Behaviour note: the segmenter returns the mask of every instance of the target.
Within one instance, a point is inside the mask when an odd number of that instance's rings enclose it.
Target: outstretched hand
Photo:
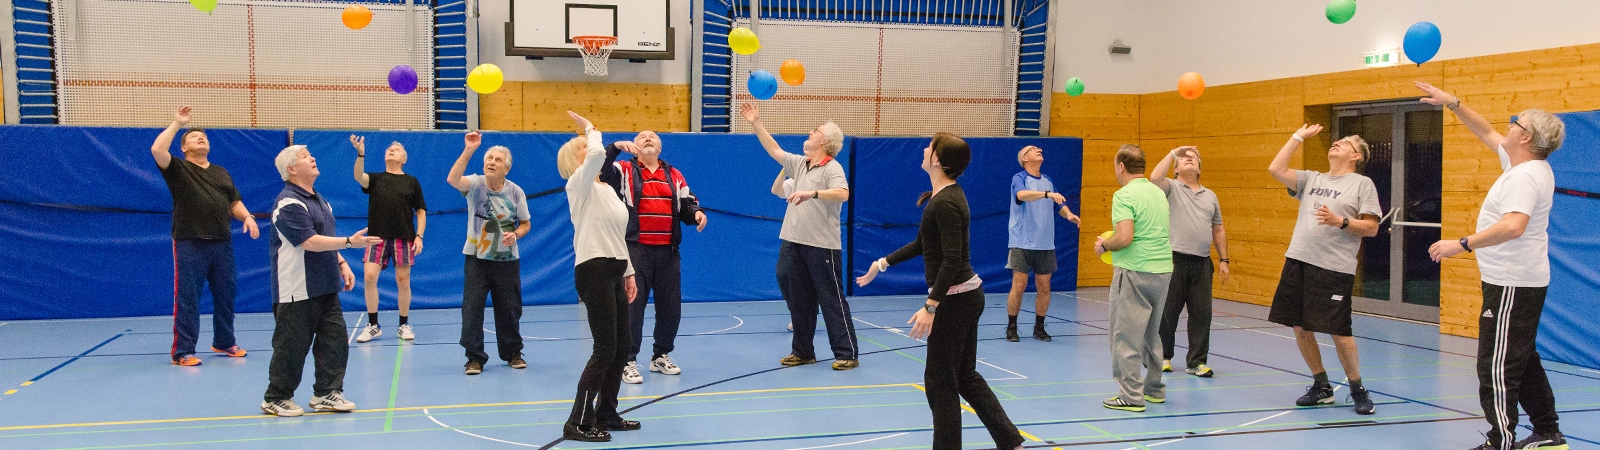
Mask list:
[[[1428,83],[1420,81],[1415,82],[1416,87],[1428,95],[1418,100],[1419,102],[1431,105],[1444,105],[1455,101],[1456,97],[1443,91],[1440,89]]]
[[[1304,125],[1293,134],[1302,140],[1309,139],[1320,133],[1324,128],[1319,124],[1311,124],[1307,125]]]
[[[478,131],[474,130],[467,133],[464,138],[465,145],[467,149],[474,150],[480,146],[482,141],[482,136]]]
[[[349,139],[353,147],[358,150],[358,154],[365,154],[364,137],[355,135],[351,135]]]
[[[366,234],[368,230],[367,228],[363,228],[352,235],[348,238],[353,248],[365,248],[381,244],[383,239],[379,237],[367,236]]]
[[[573,118],[580,133],[586,133],[589,128],[593,127],[592,122],[575,112],[569,110],[568,112],[569,116]]]
[[[174,116],[174,121],[181,126],[185,125],[190,122],[192,117],[191,114],[192,108],[188,106],[180,106]]]
[[[758,122],[760,119],[760,113],[758,108],[754,103],[746,102],[741,105],[740,112],[744,119],[752,123]]]

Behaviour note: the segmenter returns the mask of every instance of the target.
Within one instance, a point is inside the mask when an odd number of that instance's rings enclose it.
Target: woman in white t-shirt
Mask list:
[[[1547,157],[1562,145],[1565,124],[1549,112],[1531,108],[1512,118],[1505,134],[1498,133],[1486,119],[1463,104],[1460,99],[1420,80],[1415,85],[1427,95],[1420,102],[1447,107],[1489,148],[1496,151],[1504,171],[1487,193],[1476,224],[1476,233],[1455,240],[1445,239],[1434,243],[1428,252],[1435,261],[1475,250],[1482,281],[1483,299],[1479,325],[1478,372],[1480,384],[1480,402],[1491,429],[1479,449],[1567,448],[1567,444],[1560,433],[1552,390],[1534,344],[1550,279],[1547,229],[1553,204],[1554,176]],[[1526,439],[1514,442],[1520,403],[1529,416],[1534,430]]]

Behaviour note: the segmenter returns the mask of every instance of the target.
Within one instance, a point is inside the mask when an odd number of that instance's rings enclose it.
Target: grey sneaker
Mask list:
[[[286,399],[268,402],[264,400],[260,407],[264,413],[281,417],[295,417],[302,416],[305,411],[291,400]]]
[[[415,336],[412,328],[410,324],[402,324],[398,326],[397,332],[399,339],[404,340],[414,340]]]
[[[623,382],[629,384],[642,384],[642,376],[638,370],[638,364],[634,361],[629,361],[625,366],[623,370],[622,379]]]
[[[659,372],[668,375],[677,375],[681,373],[681,368],[671,359],[669,355],[660,355],[662,356],[652,359],[649,370],[653,372]]]
[[[352,412],[356,407],[356,405],[342,397],[341,391],[335,390],[321,396],[313,396],[309,404],[312,409],[319,411]]]
[[[379,326],[375,324],[368,324],[356,338],[356,342],[361,343],[368,342],[377,337],[382,336],[383,332]]]

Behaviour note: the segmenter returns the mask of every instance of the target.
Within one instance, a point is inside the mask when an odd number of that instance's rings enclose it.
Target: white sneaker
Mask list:
[[[379,326],[375,324],[368,324],[356,338],[356,342],[361,343],[369,342],[371,340],[377,337],[382,336],[383,332]]]
[[[279,400],[270,402],[265,401],[261,404],[261,408],[264,413],[284,417],[296,417],[304,415],[304,410],[302,409],[291,400]]]
[[[642,384],[642,376],[637,368],[637,363],[633,361],[629,361],[623,370],[622,381],[628,384]]]
[[[681,373],[681,370],[670,357],[669,355],[663,355],[651,360],[650,371],[655,372],[659,372],[668,375],[677,375]]]
[[[414,340],[415,338],[412,327],[408,324],[400,324],[397,331],[400,340]]]
[[[793,331],[793,324],[791,321],[789,324],[788,322],[787,329],[789,331]]]
[[[320,411],[325,410],[340,412],[348,412],[352,411],[356,408],[355,404],[342,397],[341,391],[332,391],[323,396],[313,396],[309,404],[312,409]]]

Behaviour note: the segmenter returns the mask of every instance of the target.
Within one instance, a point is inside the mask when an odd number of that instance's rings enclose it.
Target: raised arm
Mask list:
[[[465,148],[452,167],[447,177],[447,182],[453,187],[462,192],[467,192],[470,188],[470,181],[464,178],[463,175],[470,160],[475,151],[481,144],[481,134],[476,131],[471,131],[465,135],[464,140],[465,144]]]
[[[1454,112],[1457,116],[1478,139],[1492,150],[1498,152],[1504,136],[1495,130],[1489,122],[1479,114],[1462,104],[1459,98],[1425,82],[1418,81],[1414,84],[1427,95],[1418,101],[1432,105],[1442,105]]]
[[[1168,190],[1170,184],[1168,174],[1171,173],[1175,160],[1177,154],[1181,151],[1194,148],[1193,146],[1182,146],[1172,150],[1160,161],[1153,168],[1149,178],[1152,183],[1164,191]]]
[[[583,161],[566,182],[565,188],[571,201],[575,204],[581,203],[586,198],[590,190],[584,188],[586,184],[595,182],[603,167],[606,154],[600,131],[596,129],[590,121],[574,112],[568,111],[569,115],[574,119],[577,125],[587,137],[586,153]]]
[[[152,155],[160,169],[166,169],[171,161],[170,147],[180,128],[186,125],[191,120],[191,108],[187,106],[180,106],[174,116],[174,121],[158,135],[151,148]]]
[[[350,142],[357,151],[357,156],[354,163],[354,178],[363,189],[369,188],[369,177],[364,171],[364,155],[366,151],[364,145],[364,137],[351,135]]]
[[[759,140],[769,156],[781,165],[785,162],[783,159],[786,154],[760,121],[759,110],[754,104],[746,102],[741,107],[741,114],[747,121],[751,123]]]
[[[1287,188],[1294,189],[1298,186],[1298,176],[1295,170],[1289,167],[1290,161],[1294,153],[1304,145],[1304,140],[1315,136],[1324,128],[1320,125],[1314,124],[1310,125],[1304,125],[1292,135],[1288,142],[1281,148],[1268,167],[1269,173]]]

